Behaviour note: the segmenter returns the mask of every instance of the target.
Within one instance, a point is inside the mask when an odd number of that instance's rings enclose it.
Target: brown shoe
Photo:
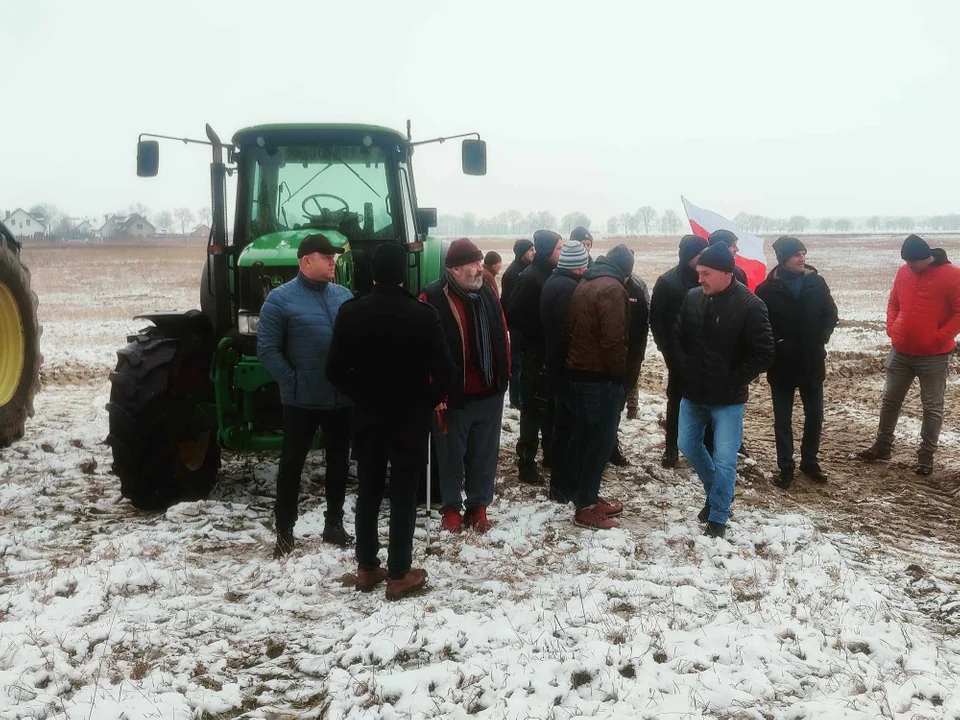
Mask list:
[[[387,580],[386,597],[389,600],[398,600],[417,593],[422,590],[427,580],[427,572],[422,569],[411,569],[403,578],[395,579],[391,578]]]
[[[372,570],[358,569],[355,586],[356,590],[362,592],[371,592],[378,585],[387,579],[387,569],[380,567]]]
[[[624,508],[623,504],[618,501],[602,497],[598,497],[597,503],[594,507],[601,513],[609,517],[615,516],[621,514]]]
[[[602,529],[611,529],[619,527],[619,523],[598,511],[596,504],[576,511],[574,523],[579,527],[597,530]]]

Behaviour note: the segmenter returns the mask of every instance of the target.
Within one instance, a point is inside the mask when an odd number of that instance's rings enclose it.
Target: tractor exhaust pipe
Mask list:
[[[207,137],[212,147],[211,178],[211,233],[208,243],[208,273],[212,274],[214,302],[214,324],[216,335],[221,337],[232,327],[233,321],[231,314],[229,291],[227,229],[226,186],[226,168],[223,156],[223,147],[219,138],[208,123],[205,128]],[[208,286],[212,278],[208,277]]]

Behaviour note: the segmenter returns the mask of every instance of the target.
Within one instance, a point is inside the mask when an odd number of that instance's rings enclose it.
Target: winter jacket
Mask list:
[[[630,321],[630,302],[624,285],[625,277],[623,271],[601,257],[586,273],[574,292],[569,311],[570,345],[567,358],[567,374],[570,380],[623,382],[626,373],[628,336]]]
[[[956,336],[960,331],[960,269],[950,263],[943,249],[933,249],[934,263],[918,275],[905,265],[898,271],[888,302],[886,331],[897,351],[907,355],[929,356],[949,353],[954,349]]]
[[[496,275],[491,271],[486,268],[486,266],[483,266],[482,271],[483,280],[497,296],[499,299],[500,295],[500,289],[497,282]]]
[[[455,304],[459,301],[451,293],[447,286],[449,276],[445,276],[423,288],[419,297],[422,302],[428,303],[436,309],[439,315],[445,339],[453,361],[454,374],[448,401],[450,407],[456,409],[462,408],[467,400],[482,399],[478,397],[468,397],[464,391],[465,369],[465,360],[468,350],[460,315]],[[510,350],[506,322],[499,300],[489,287],[483,284],[478,292],[485,303],[490,324],[489,328],[494,364],[494,386],[484,395],[504,394],[510,375]]]
[[[679,368],[682,397],[694,403],[715,406],[743,404],[748,400],[748,384],[770,367],[775,355],[773,336],[765,304],[744,285],[733,281],[728,288],[717,295],[706,296],[701,288],[692,289],[684,299],[671,338],[671,354]]]
[[[826,375],[825,361],[826,353],[825,348],[838,322],[838,311],[827,284],[813,267],[806,266],[799,297],[795,297],[788,285],[780,278],[780,267],[776,266],[756,289],[756,295],[766,304],[775,343],[775,361],[766,374],[770,384],[791,384],[801,382],[818,384],[824,382]]]
[[[514,260],[502,274],[501,282],[500,297],[503,307],[506,307],[515,284],[519,276],[531,264],[524,261],[521,257]]]
[[[650,300],[646,285],[640,278],[633,275],[627,279],[625,286],[630,304],[630,316],[628,336],[628,347],[624,385],[626,389],[631,389],[637,385],[646,349],[649,331],[649,308]]]
[[[569,345],[569,311],[574,291],[583,277],[565,269],[556,268],[544,285],[540,300],[540,310],[546,350],[546,364],[549,375],[555,382],[564,376]]]
[[[555,267],[550,262],[549,256],[538,255],[530,265],[519,275],[505,307],[506,317],[518,351],[532,351],[544,349],[544,336],[540,313],[540,298],[542,289]]]
[[[340,309],[336,322],[326,368],[327,377],[333,385],[353,399],[357,406],[371,414],[392,417],[408,415],[413,411],[432,410],[450,394],[454,371],[453,362],[436,309],[422,302],[401,287],[375,285],[368,295],[346,302]]]
[[[689,290],[699,286],[697,272],[684,264],[676,266],[659,277],[654,286],[650,309],[650,326],[656,345],[664,357],[669,368],[673,366],[669,353],[671,335],[681,306]]]
[[[311,409],[333,409],[351,405],[351,399],[335,388],[326,377],[325,370],[336,317],[341,306],[354,296],[349,289],[340,285],[311,281],[300,273],[298,276],[270,292],[260,311],[257,346],[257,357],[279,386],[282,404]]]

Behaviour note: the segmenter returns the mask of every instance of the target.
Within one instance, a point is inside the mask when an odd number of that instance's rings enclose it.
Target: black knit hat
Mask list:
[[[485,256],[483,262],[484,265],[490,267],[502,262],[502,258],[499,253],[493,251],[489,251]]]
[[[301,259],[307,255],[317,252],[324,255],[334,255],[344,253],[344,248],[340,247],[334,246],[325,235],[317,233],[303,238],[298,247],[297,258]]]
[[[724,242],[717,242],[706,249],[700,256],[696,265],[714,269],[722,272],[733,273],[736,266],[734,257],[729,248]]]
[[[710,246],[720,243],[726,245],[728,248],[738,243],[738,237],[732,232],[724,229],[719,229],[710,234],[708,241]]]
[[[902,259],[906,261],[918,261],[927,259],[932,257],[932,252],[927,242],[917,235],[913,234],[906,238],[902,246],[901,253]]]
[[[679,260],[682,265],[686,265],[692,260],[703,252],[708,246],[708,241],[701,237],[694,235],[686,235],[680,240],[679,247]]]
[[[589,230],[583,227],[577,227],[570,233],[570,240],[571,240],[583,243],[585,240],[589,240],[592,244],[594,240]]]
[[[408,255],[404,247],[398,244],[384,244],[377,248],[371,262],[372,279],[378,284],[387,285],[400,285],[405,281],[408,267]]]
[[[533,242],[527,239],[519,239],[514,243],[513,251],[516,259],[522,258],[528,251],[534,247]]]
[[[782,265],[787,260],[801,252],[806,252],[807,249],[803,243],[797,238],[789,236],[782,236],[772,244],[778,263]]]

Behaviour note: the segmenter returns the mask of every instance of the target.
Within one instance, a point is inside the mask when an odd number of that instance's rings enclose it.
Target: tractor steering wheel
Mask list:
[[[325,210],[332,212],[320,205],[319,198],[330,198],[340,202],[343,206],[343,213],[349,213],[349,206],[347,202],[338,196],[330,194],[321,193],[308,196],[302,201],[301,208],[305,216],[313,220],[322,220],[322,212]],[[318,212],[312,214],[307,208],[307,204],[312,201]]]

